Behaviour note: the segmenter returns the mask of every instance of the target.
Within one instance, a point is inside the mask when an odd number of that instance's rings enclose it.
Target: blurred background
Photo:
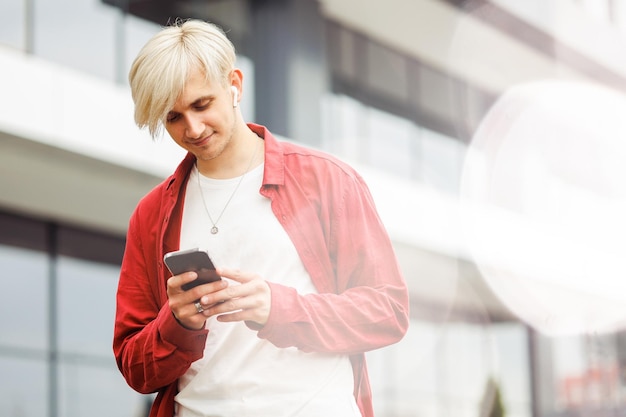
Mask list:
[[[244,70],[243,112],[246,120],[264,124],[281,137],[333,153],[356,167],[368,183],[392,239],[411,293],[411,328],[402,342],[367,354],[377,417],[550,417],[626,415],[626,298],[624,269],[626,189],[625,157],[626,3],[618,0],[178,0],[2,0],[0,7],[0,213],[0,415],[10,417],[145,416],[151,399],[129,389],[116,368],[111,348],[116,287],[128,218],[139,199],[173,170],[183,155],[166,136],[156,141],[135,127],[126,73],[139,48],[164,25],[176,18],[201,18],[222,25],[238,50],[238,66]]]

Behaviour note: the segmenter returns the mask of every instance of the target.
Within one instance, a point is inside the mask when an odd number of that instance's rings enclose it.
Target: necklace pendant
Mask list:
[[[213,226],[210,231],[212,235],[213,234],[217,234],[219,230],[218,230],[217,226]]]

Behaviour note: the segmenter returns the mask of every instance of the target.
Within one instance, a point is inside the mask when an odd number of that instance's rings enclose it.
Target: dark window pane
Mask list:
[[[4,244],[17,247],[26,248],[43,251],[47,251],[47,229],[45,224],[34,220],[8,214],[0,212],[0,244]]]
[[[117,236],[100,234],[95,232],[71,228],[63,227],[58,230],[58,254],[69,256],[76,258],[117,265],[121,264],[124,248],[124,239]]]
[[[408,101],[408,94],[409,88],[407,76],[407,64],[405,58],[399,54],[389,49],[375,43],[369,41],[367,49],[367,86],[374,91],[387,97],[403,102]]]

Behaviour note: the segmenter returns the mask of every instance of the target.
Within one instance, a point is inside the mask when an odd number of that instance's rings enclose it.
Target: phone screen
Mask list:
[[[198,278],[195,280],[182,286],[182,289],[186,291],[196,286],[222,279],[216,273],[214,265],[207,252],[195,248],[193,249],[183,250],[167,253],[164,257],[164,262],[173,275],[178,275],[185,272],[193,271],[198,274]]]

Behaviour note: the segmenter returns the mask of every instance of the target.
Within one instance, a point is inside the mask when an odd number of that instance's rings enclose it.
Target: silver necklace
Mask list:
[[[200,193],[205,210],[212,224],[212,228],[210,230],[211,234],[217,234],[219,231],[217,224],[226,210],[226,209],[240,186],[245,176],[250,170],[258,150],[260,141],[259,143],[258,141],[253,154],[245,171],[240,178],[238,182],[219,215],[215,222],[212,217],[208,209],[203,191],[201,186],[200,179],[200,172],[196,161],[196,168],[198,171],[197,182]]]

